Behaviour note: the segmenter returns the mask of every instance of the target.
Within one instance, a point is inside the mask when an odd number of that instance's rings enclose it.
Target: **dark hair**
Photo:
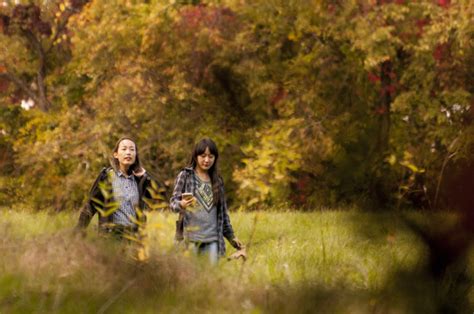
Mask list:
[[[190,161],[189,166],[195,169],[197,165],[197,157],[205,152],[208,147],[210,152],[215,156],[214,162],[208,171],[211,181],[213,192],[213,202],[216,206],[220,199],[220,187],[221,181],[218,169],[218,159],[219,155],[218,151],[217,146],[213,140],[209,138],[204,138],[197,142],[192,153],[192,156]]]
[[[139,157],[138,148],[136,143],[132,138],[128,137],[122,137],[117,141],[113,150],[112,155],[110,161],[111,166],[113,167],[115,171],[119,171],[120,169],[120,165],[118,159],[113,156],[114,153],[118,152],[118,150],[120,143],[124,140],[128,140],[132,141],[135,145],[135,150],[136,154],[135,161],[128,169],[128,171],[127,175],[133,174],[131,173],[140,169],[141,169],[141,165]]]

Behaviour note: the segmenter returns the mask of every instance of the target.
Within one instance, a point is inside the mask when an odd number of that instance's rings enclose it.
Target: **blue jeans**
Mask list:
[[[219,256],[218,255],[218,243],[216,240],[215,242],[205,243],[196,242],[192,242],[190,243],[190,247],[193,253],[200,256],[204,255],[208,255],[209,261],[211,265],[216,265],[218,261]]]

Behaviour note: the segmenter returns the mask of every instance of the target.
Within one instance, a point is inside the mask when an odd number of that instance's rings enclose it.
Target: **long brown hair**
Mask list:
[[[197,165],[197,157],[205,152],[206,148],[209,148],[210,153],[215,156],[214,162],[208,171],[211,181],[213,192],[213,202],[216,206],[220,200],[220,177],[218,169],[218,159],[219,155],[218,151],[217,146],[213,140],[209,138],[204,138],[197,142],[193,151],[189,166],[195,169]]]
[[[129,140],[133,142],[135,146],[135,150],[136,154],[135,161],[128,169],[128,171],[127,175],[129,175],[133,173],[133,171],[137,171],[137,170],[141,169],[141,165],[139,157],[138,148],[136,143],[132,138],[128,137],[121,137],[116,143],[111,155],[110,159],[110,163],[112,167],[113,167],[115,171],[119,171],[120,167],[119,160],[112,155],[117,152],[120,144],[123,140]]]

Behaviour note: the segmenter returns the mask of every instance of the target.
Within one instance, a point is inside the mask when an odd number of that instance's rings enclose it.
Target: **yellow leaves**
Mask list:
[[[354,31],[350,34],[354,39],[353,50],[362,50],[366,55],[364,62],[365,69],[369,70],[390,59],[395,54],[396,46],[401,44],[400,40],[394,35],[395,27],[393,26],[379,26],[376,21],[366,20],[365,18],[361,18],[356,22]]]
[[[294,32],[291,32],[287,37],[288,39],[292,41],[296,41],[297,37]]]
[[[392,167],[393,166],[398,162],[398,164],[410,170],[413,174],[424,173],[425,169],[417,167],[413,161],[413,156],[410,152],[406,151],[404,151],[403,155],[403,159],[399,161],[397,159],[396,155],[392,154],[385,159],[385,161],[389,163]]]
[[[177,99],[182,101],[182,100],[186,99],[186,93],[182,91],[181,91],[176,94],[175,95]]]
[[[400,165],[401,165],[409,169],[414,173],[421,173],[425,172],[425,170],[417,167],[417,166],[410,162],[406,160],[402,161],[401,160]]]
[[[393,154],[391,154],[386,160],[391,166],[395,165],[395,164],[397,160],[395,155]]]
[[[234,170],[233,177],[239,184],[239,195],[241,199],[245,201],[247,206],[253,206],[267,202],[279,201],[285,199],[287,191],[286,187],[292,181],[291,172],[300,169],[302,157],[301,150],[303,144],[298,135],[298,130],[303,123],[303,119],[293,118],[288,118],[274,121],[265,128],[253,133],[257,139],[255,143],[252,143],[242,149],[247,156],[243,159],[244,167],[239,169]]]
[[[380,56],[366,56],[368,57],[364,60],[364,64],[365,68],[369,70],[374,68],[378,66],[380,64],[391,59],[389,55],[382,55]]]
[[[164,188],[158,186],[158,184],[153,180],[151,180],[151,186],[146,190],[150,193],[151,199],[145,198],[144,197],[144,201],[149,208],[153,210],[158,210],[163,209],[168,207],[168,204],[164,196],[165,190]]]
[[[251,207],[255,205],[261,201],[262,200],[258,197],[254,197],[252,198],[247,202],[247,206]]]

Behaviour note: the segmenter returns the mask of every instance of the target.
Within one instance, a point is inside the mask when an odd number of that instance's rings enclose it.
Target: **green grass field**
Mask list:
[[[203,313],[434,313],[442,309],[472,313],[474,298],[472,283],[474,271],[474,256],[472,248],[467,259],[440,281],[433,280],[425,273],[427,249],[395,213],[367,213],[354,210],[337,210],[308,213],[292,212],[271,212],[231,213],[232,223],[238,237],[247,244],[249,258],[246,262],[221,260],[220,264],[213,268],[189,253],[176,248],[173,244],[175,214],[155,213],[149,215],[146,241],[149,257],[144,263],[132,259],[135,246],[122,244],[98,237],[95,231],[96,219],[89,228],[87,237],[83,238],[71,232],[77,217],[76,213],[47,214],[5,209],[0,212],[0,313]],[[426,224],[441,219],[447,224],[454,218],[445,214],[442,218],[411,212],[410,217]],[[465,281],[457,281],[460,267],[467,268]],[[228,245],[228,255],[234,250]]]

